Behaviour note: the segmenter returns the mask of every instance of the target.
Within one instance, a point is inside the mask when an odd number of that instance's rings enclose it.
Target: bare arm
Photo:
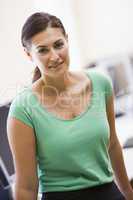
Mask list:
[[[109,153],[112,165],[116,179],[116,180],[121,191],[123,193],[127,200],[133,200],[133,192],[129,181],[128,178],[125,166],[123,157],[122,150],[121,146],[117,137],[115,126],[115,122],[114,107],[114,100],[112,95],[108,100],[107,107],[107,115],[109,123],[110,129],[110,138]]]
[[[15,169],[15,192],[14,196],[15,200],[37,200],[38,188],[37,168],[36,153],[36,149],[35,138],[33,129],[15,118],[10,118],[7,123],[7,127],[8,137],[9,142],[13,157]]]

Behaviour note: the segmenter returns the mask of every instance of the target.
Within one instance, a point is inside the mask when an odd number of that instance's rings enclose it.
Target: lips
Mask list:
[[[60,66],[60,65],[64,63],[62,62],[60,63],[59,63],[55,65],[50,65],[48,68],[52,69],[50,68],[56,68]]]

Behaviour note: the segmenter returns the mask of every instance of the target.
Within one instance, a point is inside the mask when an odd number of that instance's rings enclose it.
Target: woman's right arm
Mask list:
[[[15,187],[14,196],[15,200],[37,200],[38,192],[38,183],[37,170],[36,149],[36,145],[34,132],[33,128],[25,124],[19,120],[13,117],[12,117],[8,119],[7,124],[7,129],[9,144],[12,152],[15,170]]]

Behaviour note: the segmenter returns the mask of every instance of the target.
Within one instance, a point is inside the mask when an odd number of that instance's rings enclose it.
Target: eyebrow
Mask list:
[[[47,46],[43,45],[39,45],[35,48],[37,49],[42,48],[47,48]]]
[[[42,48],[47,48],[49,46],[43,45],[39,45],[35,48],[37,49]],[[58,40],[53,43],[55,44],[62,41],[62,39],[58,39]]]

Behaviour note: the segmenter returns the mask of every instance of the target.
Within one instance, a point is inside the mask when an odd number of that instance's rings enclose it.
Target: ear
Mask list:
[[[27,48],[24,48],[24,53],[25,51],[26,56],[28,56],[28,57],[32,62],[32,57],[30,51],[27,50]]]

